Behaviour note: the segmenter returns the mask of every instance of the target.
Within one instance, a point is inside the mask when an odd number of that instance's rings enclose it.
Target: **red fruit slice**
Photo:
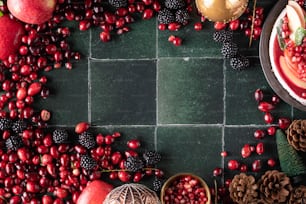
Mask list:
[[[290,82],[296,86],[301,88],[306,89],[306,82],[302,80],[298,77],[298,73],[289,67],[286,59],[282,56],[281,55],[279,59],[280,65],[280,67],[284,73],[287,77]]]
[[[76,203],[77,204],[102,204],[105,199],[107,195],[113,188],[113,186],[107,183],[100,180],[95,180],[91,182],[86,186],[86,187],[81,193]]]

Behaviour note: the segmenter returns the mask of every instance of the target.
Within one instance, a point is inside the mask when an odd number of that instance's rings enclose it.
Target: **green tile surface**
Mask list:
[[[158,65],[158,124],[214,124],[223,122],[223,60],[211,59],[196,59],[192,58],[176,59],[171,59],[168,58],[159,60]]]
[[[90,98],[91,120],[93,124],[100,125],[151,125],[155,124],[156,118],[156,104],[155,100],[156,96],[156,61],[152,60],[117,61],[104,61],[90,60],[90,75],[91,85]]]

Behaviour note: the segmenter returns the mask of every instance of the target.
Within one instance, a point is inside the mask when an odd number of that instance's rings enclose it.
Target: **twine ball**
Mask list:
[[[155,192],[144,185],[131,183],[132,184],[125,184],[115,188],[108,194],[103,203],[104,204],[160,204],[160,200]]]

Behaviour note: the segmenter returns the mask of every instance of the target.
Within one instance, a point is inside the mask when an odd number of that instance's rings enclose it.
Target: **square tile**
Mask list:
[[[208,124],[223,123],[223,60],[209,59],[197,59],[193,58],[177,59],[160,59],[158,62],[158,124]]]
[[[47,86],[50,90],[50,96],[45,100],[42,99],[37,101],[38,102],[37,106],[52,111],[52,116],[50,124],[55,125],[61,124],[62,125],[74,125],[81,121],[88,121],[88,65],[87,60],[83,59],[73,64],[73,70],[68,70],[64,68],[53,70],[44,74],[48,77],[48,81]]]
[[[91,44],[90,57],[97,59],[144,59],[148,58],[151,59],[156,57],[156,27],[157,27],[155,18],[148,20],[137,20],[133,23],[129,25],[132,31],[121,35],[113,34],[111,42],[104,43],[101,41],[99,36],[102,28],[95,28],[91,30]]]
[[[226,76],[226,96],[225,100],[226,106],[226,125],[236,125],[259,124],[264,124],[263,114],[257,109],[258,105],[254,98],[254,91],[259,88],[269,95],[265,95],[265,100],[270,101],[272,96],[273,91],[268,84],[261,69],[260,63],[258,59],[250,58],[251,62],[251,65],[249,69],[240,72],[232,69],[227,61]],[[291,111],[291,107],[284,103],[282,103],[276,106],[278,107],[271,112],[276,119],[279,116],[290,115]]]
[[[149,125],[157,123],[156,122],[156,61],[152,60],[112,61],[104,61],[90,60],[91,104],[91,118],[94,123],[98,125]]]
[[[220,154],[222,147],[222,128],[217,126],[213,127],[186,127],[180,126],[182,127],[158,127],[157,132],[157,150],[164,155],[159,167],[165,170],[166,176],[169,176],[181,172],[188,172],[196,174],[202,177],[210,184],[212,184],[212,172],[215,167],[221,167],[222,161]]]

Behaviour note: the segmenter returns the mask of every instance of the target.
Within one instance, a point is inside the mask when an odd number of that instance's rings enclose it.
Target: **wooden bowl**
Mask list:
[[[198,180],[202,188],[203,187],[205,189],[206,197],[207,195],[207,200],[206,204],[210,204],[211,202],[211,197],[210,190],[206,182],[200,177],[191,173],[179,173],[177,174],[176,174],[167,179],[167,180],[163,185],[161,191],[160,199],[162,204],[165,204],[164,197],[166,195],[166,191],[172,183],[182,177],[189,176],[193,178]]]

